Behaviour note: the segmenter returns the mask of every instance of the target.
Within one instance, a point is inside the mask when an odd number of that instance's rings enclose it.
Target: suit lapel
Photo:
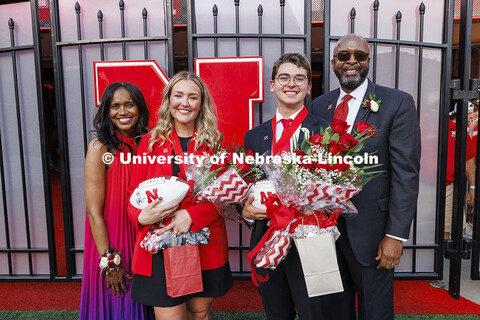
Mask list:
[[[329,123],[333,119],[333,115],[334,115],[338,98],[340,93],[340,89],[338,88],[334,90],[333,89],[332,93],[329,97],[327,103],[327,110],[325,114],[326,116],[325,120],[326,119]]]
[[[261,152],[263,153],[269,150],[271,151],[273,138],[272,123],[272,119],[260,125],[262,126],[261,136],[258,138],[261,139],[260,145],[261,143]]]
[[[319,123],[317,119],[309,114],[307,116],[302,123],[301,128],[305,128],[308,129],[313,135],[315,132],[315,130],[319,130]],[[304,138],[304,134],[302,130],[300,130],[300,132],[297,143],[297,146],[300,147],[301,143],[302,142]]]
[[[368,122],[368,119],[372,111],[367,109],[362,106],[361,106],[358,111],[357,115],[355,119],[354,124],[361,122],[361,121]],[[367,78],[368,82],[368,86],[364,96],[362,100],[362,103],[365,99],[369,100],[370,98],[369,97],[371,93],[373,97],[374,95],[375,97],[375,84],[372,82]]]

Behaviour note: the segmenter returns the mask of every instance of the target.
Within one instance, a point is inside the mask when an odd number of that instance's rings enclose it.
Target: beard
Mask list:
[[[358,87],[359,85],[363,83],[367,76],[369,71],[369,67],[367,65],[367,67],[361,70],[357,75],[351,76],[346,76],[343,71],[344,70],[339,71],[335,69],[334,72],[337,77],[338,78],[341,85],[347,89],[352,91]]]

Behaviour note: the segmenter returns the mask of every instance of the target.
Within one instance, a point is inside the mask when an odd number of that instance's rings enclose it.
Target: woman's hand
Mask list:
[[[122,296],[122,289],[124,293],[125,293],[129,292],[124,282],[124,277],[128,279],[133,279],[133,276],[129,274],[122,268],[117,266],[117,269],[109,272],[105,277],[107,282],[106,287],[106,289],[112,288],[113,295],[120,297]]]
[[[160,221],[168,217],[178,208],[179,202],[162,205],[157,206],[163,198],[158,198],[150,203],[144,208],[143,208],[138,217],[138,222],[142,225],[146,226],[147,225],[151,225]]]
[[[173,213],[173,217],[174,217],[170,224],[164,228],[160,229],[160,234],[162,234],[169,230],[173,230],[171,231],[176,235],[184,234],[188,232],[192,224],[192,220],[189,214],[186,209],[180,209],[182,210],[178,210]]]

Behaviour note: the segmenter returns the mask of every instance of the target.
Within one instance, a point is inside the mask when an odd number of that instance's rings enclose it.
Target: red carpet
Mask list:
[[[0,282],[0,310],[79,310],[81,284],[77,282]],[[480,315],[480,306],[464,298],[456,301],[448,295],[447,291],[433,288],[425,281],[407,281],[395,281],[395,313],[400,314],[469,314]],[[259,294],[251,281],[235,281],[235,287],[224,297],[214,300],[213,311],[229,311],[262,312],[263,308]]]

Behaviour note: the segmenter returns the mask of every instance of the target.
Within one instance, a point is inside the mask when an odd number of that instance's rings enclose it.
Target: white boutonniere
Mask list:
[[[378,112],[381,102],[381,100],[376,98],[374,94],[373,96],[370,92],[369,97],[369,99],[366,99],[366,97],[362,103],[362,107],[365,108],[366,108],[366,112],[369,110],[374,113]]]

